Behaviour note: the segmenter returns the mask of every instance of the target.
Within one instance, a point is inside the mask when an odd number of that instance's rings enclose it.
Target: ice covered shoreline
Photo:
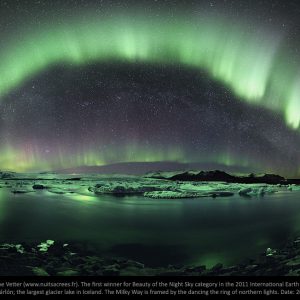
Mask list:
[[[122,176],[106,177],[102,175],[71,175],[49,174],[18,174],[2,173],[2,179],[0,175],[0,188],[4,188],[15,194],[30,193],[35,193],[44,191],[55,194],[62,194],[99,195],[110,194],[108,195],[122,196],[139,195],[147,198],[162,199],[172,199],[195,198],[210,197],[214,198],[219,197],[229,197],[234,195],[238,195],[242,197],[256,197],[281,191],[288,191],[299,190],[300,186],[295,184],[279,184],[257,183],[243,183],[216,181],[189,181],[171,180],[152,177]]]

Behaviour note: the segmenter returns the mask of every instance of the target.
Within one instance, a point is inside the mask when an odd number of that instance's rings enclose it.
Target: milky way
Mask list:
[[[97,1],[85,1],[85,6],[79,1],[66,1],[69,5],[63,6],[54,1],[51,7],[42,1],[27,1],[23,4],[5,4],[1,13],[15,18],[15,23],[7,17],[1,23],[3,29],[0,53],[0,127],[0,168],[21,171],[43,171],[85,165],[103,165],[109,163],[143,161],[215,162],[226,165],[235,165],[259,170],[278,172],[290,176],[298,176],[300,169],[300,156],[297,150],[300,144],[299,128],[300,118],[300,76],[296,24],[285,24],[284,9],[274,1],[271,11],[258,5],[232,1],[212,1],[205,5],[199,1],[191,1],[188,9],[182,10],[178,3],[168,6],[164,0],[140,7],[130,3],[107,2],[105,7]],[[23,9],[26,17],[20,17]]]

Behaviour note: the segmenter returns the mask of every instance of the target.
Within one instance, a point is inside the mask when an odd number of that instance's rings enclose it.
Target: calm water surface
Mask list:
[[[282,246],[287,240],[300,233],[300,192],[282,192],[263,197],[243,198],[236,196],[225,198],[209,198],[174,200],[157,200],[140,197],[85,196],[73,194],[63,195],[56,195],[43,190],[35,193],[14,195],[3,187],[0,191],[0,240],[7,242],[39,242],[46,239],[80,242],[95,246],[100,251],[117,256],[127,257],[153,265],[184,264],[194,263],[212,265],[220,261],[226,265],[237,263],[244,259],[253,257],[264,251],[268,247],[274,248]]]

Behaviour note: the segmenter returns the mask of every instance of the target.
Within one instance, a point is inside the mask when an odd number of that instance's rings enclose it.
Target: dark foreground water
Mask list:
[[[0,190],[0,240],[7,242],[38,242],[48,239],[76,242],[80,242],[96,246],[99,251],[116,256],[120,256],[144,262],[153,266],[173,264],[204,264],[211,266],[218,262],[228,265],[240,262],[244,259],[254,257],[269,247],[274,248],[284,245],[289,237],[293,237],[300,232],[300,192],[283,192],[263,197],[243,198],[236,196],[225,198],[209,198],[174,200],[156,200],[139,197],[85,196],[72,194],[64,195],[58,195],[43,191],[35,193],[14,195],[4,188]]]

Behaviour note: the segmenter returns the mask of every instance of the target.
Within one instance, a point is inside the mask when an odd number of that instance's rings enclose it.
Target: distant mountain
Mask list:
[[[201,171],[197,173],[193,172],[186,172],[178,174],[168,178],[169,180],[188,181],[219,181],[231,183],[257,183],[276,184],[280,184],[286,182],[285,178],[281,176],[273,174],[268,174],[256,175],[252,173],[246,176],[239,176],[231,175],[223,171],[216,170],[214,171]]]
[[[102,166],[82,166],[54,171],[50,173],[71,174],[120,174],[137,175],[141,175],[152,172],[181,172],[185,170],[189,170],[193,169],[198,170],[207,170],[220,169],[232,173],[234,172],[249,173],[253,171],[245,167],[233,166],[226,166],[221,164],[213,163],[183,163],[175,162],[163,161],[161,162],[130,162],[110,164]]]
[[[192,172],[194,173],[189,172],[185,172],[180,174],[177,174],[168,179],[174,180],[185,181],[222,181],[231,182],[237,177],[227,174],[228,173],[221,171],[217,170],[215,171],[201,171],[198,173]]]
[[[164,171],[171,171],[171,172],[184,170],[189,166],[188,164],[173,162],[132,162],[128,163],[120,163],[112,164],[101,166],[83,166],[71,168],[55,171],[56,173],[65,174],[120,174],[137,175],[141,175],[149,172]]]

